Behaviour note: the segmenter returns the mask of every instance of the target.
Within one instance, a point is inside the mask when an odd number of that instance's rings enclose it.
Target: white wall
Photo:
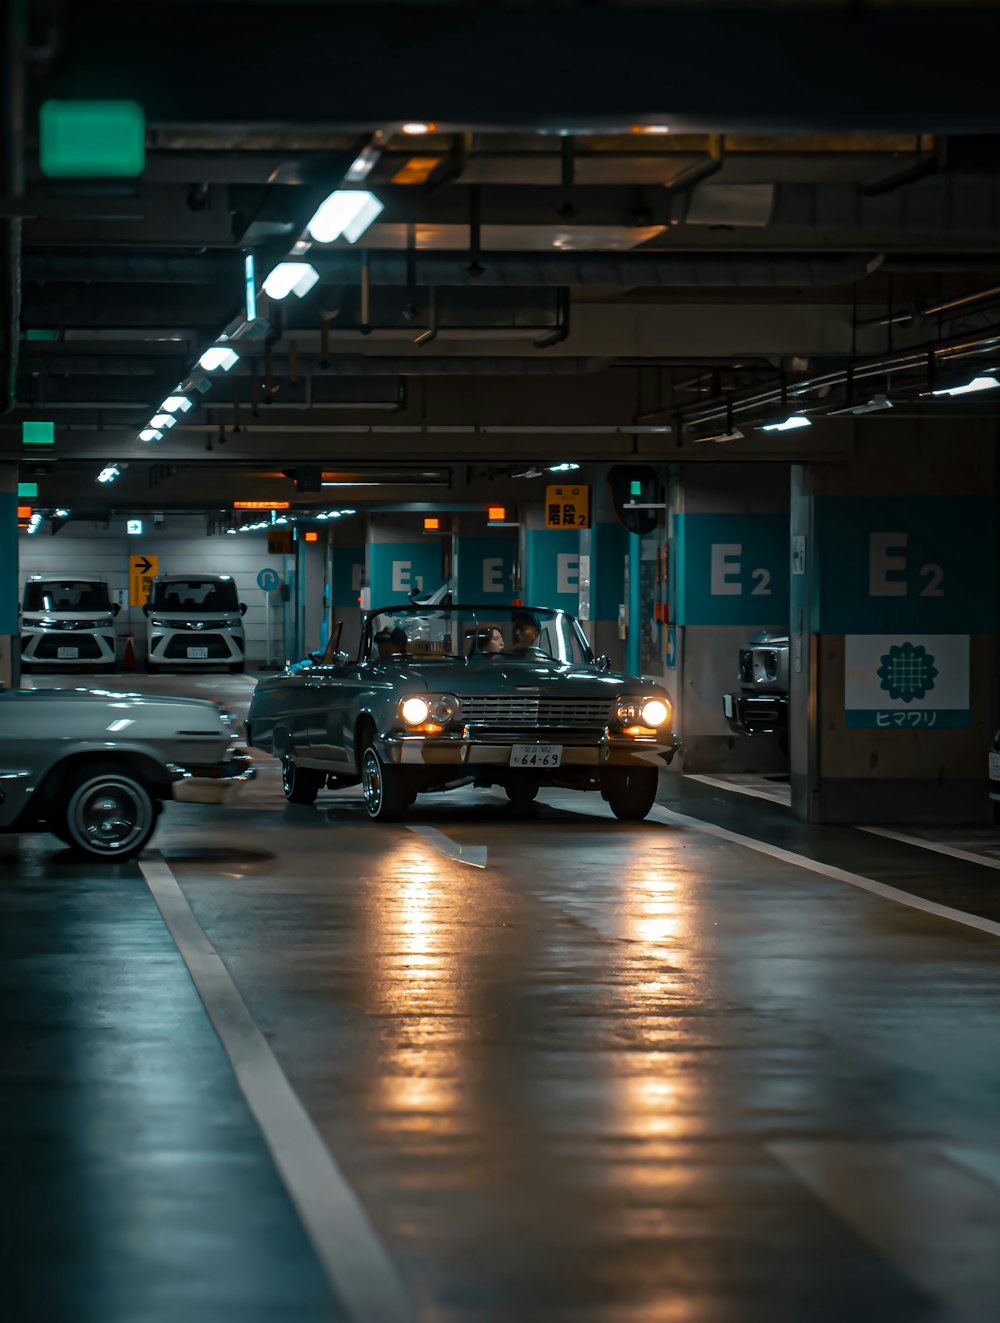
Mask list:
[[[103,577],[112,592],[128,589],[128,556],[146,553],[158,554],[160,573],[224,573],[234,576],[240,600],[249,606],[245,619],[248,660],[252,663],[265,659],[267,596],[257,586],[256,575],[265,565],[276,569],[285,582],[295,558],[267,555],[266,533],[206,536],[204,518],[188,516],[167,516],[163,527],[153,527],[151,520],[146,520],[146,536],[126,537],[123,530],[107,529],[103,523],[68,523],[53,537],[45,523],[34,536],[19,535],[19,601],[25,580],[32,572]],[[119,614],[116,628],[121,638],[131,629],[139,645],[145,640],[145,618],[137,607]],[[282,632],[285,608],[276,601],[274,611],[277,662],[286,660]],[[142,656],[142,647],[137,645],[137,655]]]

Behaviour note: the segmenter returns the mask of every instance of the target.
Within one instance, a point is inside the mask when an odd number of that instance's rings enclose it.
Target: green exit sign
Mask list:
[[[630,485],[630,495],[634,498],[642,495],[642,484],[640,480],[631,480]]]
[[[49,178],[90,177],[133,177],[142,174],[145,162],[145,118],[143,108],[134,101],[69,101],[49,100],[41,105],[39,119],[40,169]]]
[[[50,421],[22,421],[22,444],[27,445],[55,445],[54,423]]]
[[[34,482],[18,482],[17,487],[17,494],[19,499],[36,499],[38,495],[38,484]]]

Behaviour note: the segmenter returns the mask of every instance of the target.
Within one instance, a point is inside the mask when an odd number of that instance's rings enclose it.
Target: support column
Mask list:
[[[581,588],[578,608],[595,654],[607,654],[615,671],[625,667],[625,644],[619,633],[619,607],[625,600],[625,567],[629,535],[615,517],[607,482],[607,465],[593,467],[591,494],[591,527],[579,533],[580,573]]]
[[[855,453],[848,466],[803,466],[794,472],[792,513],[791,756],[793,806],[800,817],[819,822],[901,823],[989,821],[991,806],[985,791],[985,761],[996,723],[997,604],[994,423],[919,423],[858,420]]]
[[[761,734],[752,738],[732,731],[723,712],[723,695],[739,688],[739,652],[756,630],[769,629],[781,631],[788,629],[788,466],[721,463],[685,464],[678,475],[670,553],[671,615],[676,632],[677,679],[670,683],[677,696],[683,748],[683,770],[690,772],[783,770],[787,760],[775,737]]]
[[[15,687],[20,683],[19,596],[17,514],[17,493],[18,467],[14,464],[0,464],[0,684]]]

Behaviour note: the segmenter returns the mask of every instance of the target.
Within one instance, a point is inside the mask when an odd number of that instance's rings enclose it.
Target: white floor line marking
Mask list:
[[[790,807],[790,794],[784,797],[778,794],[747,786],[733,783],[704,774],[698,774],[684,773],[685,778],[711,786],[762,799],[778,804],[785,808]]]
[[[943,1144],[940,1149],[949,1159],[1000,1190],[1000,1149],[961,1145]]]
[[[427,826],[407,824],[409,830],[420,836],[442,853],[458,862],[477,868],[486,868],[488,851],[486,846],[461,846],[454,842],[442,832]]]
[[[415,1316],[396,1270],[355,1195],[292,1088],[242,998],[222,960],[199,925],[172,872],[158,851],[151,851],[138,863],[233,1067],[236,1077],[333,1289],[355,1323],[413,1323]]]
[[[995,859],[940,842],[935,842],[886,828],[862,826],[857,830],[884,837],[983,866],[1000,870],[1000,860]]]
[[[835,880],[841,881],[902,905],[1000,937],[1000,923],[916,896],[872,879],[738,833],[699,819],[654,805],[650,812],[651,817],[668,825],[680,824]]]

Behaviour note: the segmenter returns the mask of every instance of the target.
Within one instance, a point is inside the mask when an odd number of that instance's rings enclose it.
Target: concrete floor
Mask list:
[[[260,777],[231,808],[167,807],[155,844],[400,1273],[415,1316],[426,1323],[544,1320],[554,1323],[974,1322],[995,1317],[1000,1288],[999,936],[913,909],[688,825],[614,823],[598,796],[551,793],[531,820],[515,821],[501,796],[465,791],[421,798],[406,825],[376,827],[366,821],[357,791],[324,794],[314,809],[284,804],[275,763],[262,759]],[[4,1271],[23,1288],[17,1320],[46,1317],[119,1323],[218,1318],[302,1320],[342,1317],[138,867],[69,865],[57,841],[37,835],[0,857],[5,1053],[0,1075],[5,1183]],[[667,775],[660,803],[704,822],[972,913],[1000,919],[995,869],[882,836],[795,824],[783,806]],[[118,677],[118,686],[204,692],[245,708],[252,686],[241,677]],[[450,857],[454,847],[487,849],[485,869]]]

